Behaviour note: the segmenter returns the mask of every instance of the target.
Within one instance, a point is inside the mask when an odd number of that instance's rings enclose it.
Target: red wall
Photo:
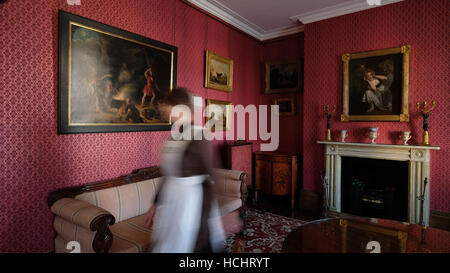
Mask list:
[[[204,98],[228,100],[236,104],[259,104],[261,85],[259,72],[261,47],[258,42],[218,22],[177,0],[110,0],[106,1],[82,0],[80,6],[68,6],[65,0],[10,0],[0,6],[0,102],[1,138],[0,155],[2,170],[0,174],[0,235],[0,252],[47,252],[53,249],[52,217],[46,202],[48,193],[56,189],[115,177],[126,174],[135,169],[158,164],[159,148],[170,132],[146,132],[58,135],[57,130],[58,16],[58,8],[122,29],[171,44],[178,47],[178,85],[186,87]],[[234,59],[234,84],[232,93],[203,89],[204,53],[206,49]],[[223,142],[217,141],[215,146],[222,146]]]
[[[450,189],[447,153],[449,152],[448,135],[450,99],[449,95],[450,85],[450,28],[450,1],[446,0],[410,0],[357,13],[305,25],[305,82],[304,105],[304,188],[321,191],[319,171],[324,168],[323,147],[315,143],[326,136],[326,120],[320,108],[326,104],[337,104],[337,111],[332,120],[332,132],[344,129],[349,130],[348,142],[367,142],[363,135],[366,127],[373,126],[379,127],[378,143],[400,143],[397,132],[409,129],[413,135],[412,143],[421,143],[422,118],[418,116],[415,107],[415,102],[437,100],[437,105],[430,118],[430,140],[432,145],[441,146],[441,151],[431,151],[430,206],[432,210],[450,211]],[[396,47],[407,44],[411,45],[410,74],[410,105],[411,123],[389,122],[340,122],[339,117],[342,112],[342,69],[341,54],[349,52],[359,52],[378,49]]]
[[[296,114],[293,116],[280,116],[279,124],[280,132],[280,140],[279,147],[277,151],[281,153],[289,153],[302,154],[303,138],[302,118],[303,106],[303,92],[292,93],[268,94],[262,94],[262,104],[271,105],[275,99],[279,98],[294,97],[296,102]],[[266,43],[262,47],[261,58],[263,63],[266,62],[274,62],[282,60],[298,59],[303,58],[303,34],[302,36]],[[261,65],[261,79],[265,80],[265,74],[264,65]]]

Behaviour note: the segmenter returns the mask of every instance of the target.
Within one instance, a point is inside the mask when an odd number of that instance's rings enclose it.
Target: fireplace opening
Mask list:
[[[402,221],[407,221],[408,187],[408,162],[402,161],[398,161],[349,157],[342,157],[341,182],[341,212],[366,217],[381,218]]]

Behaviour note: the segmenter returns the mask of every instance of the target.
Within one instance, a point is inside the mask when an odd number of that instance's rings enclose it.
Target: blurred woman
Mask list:
[[[163,148],[161,158],[161,168],[164,176],[164,180],[156,202],[146,215],[146,224],[153,227],[151,252],[167,253],[218,252],[224,252],[226,234],[236,233],[242,228],[242,223],[237,212],[221,218],[217,201],[212,193],[212,185],[214,178],[212,171],[212,156],[208,142],[204,140],[196,140],[195,134],[202,134],[202,127],[192,123],[193,110],[190,94],[184,89],[174,89],[160,108],[163,115],[170,115],[172,108],[177,105],[184,105],[191,109],[191,116],[176,117],[172,115],[172,121],[181,124],[180,130],[184,132],[190,129],[192,138],[179,140],[171,138],[166,142]]]

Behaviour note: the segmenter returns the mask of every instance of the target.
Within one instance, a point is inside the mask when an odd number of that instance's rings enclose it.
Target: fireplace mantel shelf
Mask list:
[[[323,141],[317,141],[318,144],[331,145],[336,145],[355,146],[374,147],[393,148],[414,149],[436,150],[440,150],[440,146],[435,146],[415,145],[408,145],[388,144],[382,144],[374,143],[376,144],[365,143],[361,143],[343,142]]]

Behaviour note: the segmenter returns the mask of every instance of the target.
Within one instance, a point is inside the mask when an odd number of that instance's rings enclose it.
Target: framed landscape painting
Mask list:
[[[210,51],[206,51],[205,61],[206,59],[205,68],[205,87],[217,90],[231,92],[233,83],[233,60],[219,55]]]
[[[343,112],[341,116],[341,121],[392,121],[409,122],[409,64],[410,46],[406,45],[401,47],[371,51],[360,53],[347,53],[342,55],[343,67]]]
[[[229,130],[230,126],[230,120],[232,112],[231,108],[232,104],[231,102],[225,101],[207,99],[206,110],[206,128],[213,132],[216,131],[225,131]],[[214,122],[211,121],[214,120]]]
[[[170,120],[161,115],[158,106],[176,85],[177,59],[177,48],[173,46],[78,16],[60,10],[59,20],[59,133],[83,133],[170,130]]]
[[[265,64],[265,93],[295,92],[297,92],[301,89],[302,71],[302,64],[301,60],[285,60],[287,61],[271,62]]]

